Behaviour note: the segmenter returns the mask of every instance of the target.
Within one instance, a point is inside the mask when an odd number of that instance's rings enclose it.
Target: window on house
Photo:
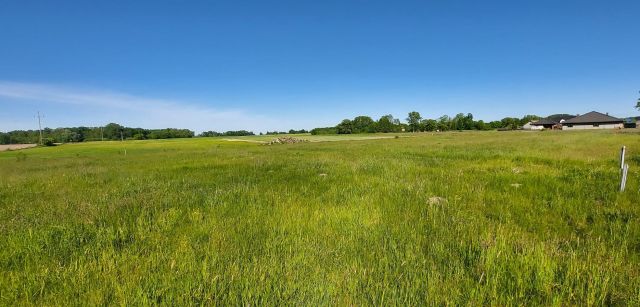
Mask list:
[[[599,124],[593,124],[593,127],[599,127]]]

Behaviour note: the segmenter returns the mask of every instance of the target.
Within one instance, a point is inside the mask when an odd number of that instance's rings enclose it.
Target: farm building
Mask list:
[[[564,121],[562,125],[562,130],[569,130],[592,129],[623,129],[623,120],[621,119],[610,116],[608,114],[604,114],[597,112],[593,111],[583,115],[575,117],[571,119]]]
[[[551,119],[541,119],[539,120],[531,123],[532,126],[539,127],[535,130],[550,129],[557,129],[559,126],[559,122]]]
[[[530,121],[523,125],[522,129],[525,130],[541,130],[545,128],[543,126],[533,125],[533,122]]]

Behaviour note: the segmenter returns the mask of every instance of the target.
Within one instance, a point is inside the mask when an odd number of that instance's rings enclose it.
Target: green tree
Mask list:
[[[419,112],[415,111],[413,111],[408,113],[407,121],[409,124],[410,130],[413,132],[420,131],[420,126],[422,118]]]
[[[542,118],[536,115],[525,115],[520,121],[519,123],[521,126],[526,124],[529,122],[536,121]]]
[[[357,116],[359,117],[355,117],[351,123],[352,125],[352,133],[370,133],[375,132],[375,121],[371,118],[367,116]]]
[[[505,128],[513,130],[517,129],[519,125],[520,119],[516,118],[508,117],[501,119],[501,124],[502,124],[501,128]]]
[[[475,129],[480,130],[486,130],[490,127],[482,120],[478,120],[480,121],[475,122]]]
[[[446,131],[450,129],[451,119],[448,115],[442,115],[438,120],[437,130],[442,131]]]
[[[377,123],[377,131],[380,132],[386,133],[395,131],[396,127],[394,123],[395,120],[394,120],[393,116],[389,114],[390,115],[385,115],[380,118]]]
[[[118,124],[114,123],[110,123],[105,126],[103,130],[104,138],[107,139],[116,140],[120,139],[121,135],[122,130],[123,131],[124,127]]]
[[[353,128],[352,121],[348,119],[344,119],[341,123],[336,126],[336,130],[337,134],[349,134],[353,133]]]
[[[475,129],[475,125],[474,121],[473,116],[471,113],[467,113],[467,114],[463,119],[463,129],[466,130],[471,130]]]
[[[432,119],[427,119],[422,121],[422,127],[423,127],[425,131],[433,131],[437,130],[438,126],[438,122],[436,120]]]

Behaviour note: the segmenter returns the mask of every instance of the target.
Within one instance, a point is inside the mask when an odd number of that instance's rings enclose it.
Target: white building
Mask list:
[[[533,121],[532,123],[531,121],[523,125],[522,129],[525,130],[542,130],[545,128],[542,126],[532,125]]]

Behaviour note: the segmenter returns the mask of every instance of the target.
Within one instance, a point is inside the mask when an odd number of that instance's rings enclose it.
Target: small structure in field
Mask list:
[[[552,119],[546,118],[545,119],[541,119],[537,121],[531,123],[532,126],[537,128],[534,130],[551,129],[558,129],[558,124],[559,126],[560,122]]]
[[[525,130],[541,130],[545,128],[543,126],[533,125],[534,122],[530,121],[523,125],[522,129]]]
[[[578,116],[568,120],[564,121],[562,125],[562,130],[573,130],[596,129],[620,129],[624,128],[623,119],[613,117],[606,114],[601,113],[594,111]]]

